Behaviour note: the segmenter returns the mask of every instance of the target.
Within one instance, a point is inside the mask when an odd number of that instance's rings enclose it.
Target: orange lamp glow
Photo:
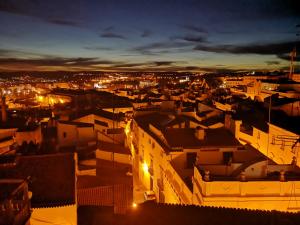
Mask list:
[[[149,168],[147,164],[145,162],[143,165],[143,170],[146,174],[148,172]]]

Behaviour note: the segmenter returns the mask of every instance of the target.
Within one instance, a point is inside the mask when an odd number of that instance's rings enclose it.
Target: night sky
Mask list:
[[[220,71],[259,70],[264,69],[269,70],[286,69],[289,65],[288,53],[296,46],[300,55],[300,29],[300,7],[298,1],[283,0],[159,0],[22,0],[0,0],[0,70],[4,71],[33,70],[73,70],[138,71]]]

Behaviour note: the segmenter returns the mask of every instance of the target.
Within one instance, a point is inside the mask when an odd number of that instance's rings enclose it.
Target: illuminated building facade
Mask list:
[[[299,168],[289,162],[277,163],[278,152],[272,152],[277,155],[270,160],[266,155],[249,145],[242,145],[238,137],[227,127],[212,129],[205,129],[198,127],[191,128],[188,120],[183,123],[175,122],[178,116],[165,113],[152,113],[134,117],[131,127],[131,131],[126,131],[133,156],[133,172],[147,189],[155,191],[157,202],[184,204],[190,204],[227,207],[292,211],[298,211],[297,203],[300,196],[297,188],[300,184],[299,177]]]

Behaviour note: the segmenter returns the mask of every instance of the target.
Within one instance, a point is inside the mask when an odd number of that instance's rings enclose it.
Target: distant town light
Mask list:
[[[38,96],[38,100],[41,101],[45,100],[44,99],[43,96]]]
[[[137,203],[133,202],[132,205],[133,208],[137,208]]]

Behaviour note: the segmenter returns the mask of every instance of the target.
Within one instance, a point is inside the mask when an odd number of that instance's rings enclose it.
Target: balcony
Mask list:
[[[140,154],[139,159],[142,164],[144,160],[142,156]]]

